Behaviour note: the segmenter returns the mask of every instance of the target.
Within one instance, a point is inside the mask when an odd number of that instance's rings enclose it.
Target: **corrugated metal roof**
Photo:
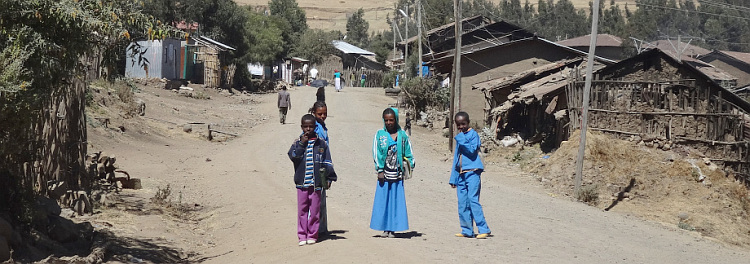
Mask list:
[[[685,57],[685,56],[694,58],[700,56],[705,55],[711,52],[710,50],[686,43],[682,42],[666,40],[659,40],[654,42],[642,44],[641,48],[649,49],[656,48],[661,50],[665,53],[671,56],[676,58],[675,48],[679,47],[680,49],[684,49],[682,56]]]
[[[750,64],[750,53],[739,52],[729,51],[719,51],[724,54],[725,54],[730,57],[745,63],[748,64]]]
[[[291,60],[299,62],[309,62],[309,60],[298,57],[292,57]]]
[[[597,34],[597,40],[596,47],[618,47],[622,45],[622,41],[619,37],[607,34]],[[590,34],[583,36],[569,39],[556,42],[559,44],[571,47],[576,47],[589,46],[591,39]]]
[[[341,51],[346,54],[350,54],[369,55],[375,55],[375,53],[368,51],[348,43],[343,41],[334,40],[332,43],[336,49],[337,49]]]
[[[204,36],[200,36],[199,38],[212,44],[220,47],[224,49],[235,50],[237,50],[236,49],[227,45],[214,40],[210,38]]]
[[[573,58],[575,59],[563,60],[554,62],[509,76],[479,83],[472,85],[472,89],[488,90],[490,91],[507,88],[520,83],[525,84],[531,82],[539,78],[538,75],[543,75],[555,71],[573,64],[579,63],[583,61],[583,57]]]
[[[479,43],[472,45],[463,46],[461,54],[464,55],[505,46],[516,45],[532,41],[540,41],[569,51],[583,56],[587,56],[588,52],[581,51],[573,48],[550,41],[543,38],[535,37],[526,38],[503,43],[498,43],[487,46],[483,43]],[[430,60],[426,60],[429,64],[433,64],[450,59],[454,56],[454,49],[436,54],[434,59]],[[596,55],[594,60],[608,64],[614,64],[616,61],[605,58]]]
[[[472,28],[471,26],[463,28],[463,32],[471,31],[479,26],[483,22],[490,23],[488,18],[486,22],[484,17],[480,15],[474,16],[462,19],[462,22],[467,23],[478,23]],[[423,35],[428,36],[447,29],[454,28],[455,26],[455,22],[450,22],[452,23],[445,24],[441,26],[437,27],[423,33]],[[418,36],[414,36],[404,41],[399,42],[399,45],[405,45],[406,43],[410,43],[416,41]]]

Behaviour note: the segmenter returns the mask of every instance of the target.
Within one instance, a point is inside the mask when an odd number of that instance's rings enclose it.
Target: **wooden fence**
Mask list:
[[[723,98],[722,91],[712,91],[710,86],[697,88],[693,80],[680,80],[680,81],[656,83],[650,82],[592,81],[589,114],[589,129],[622,136],[636,136],[656,138],[695,147],[714,161],[734,170],[744,180],[750,180],[750,129],[748,129],[750,119],[748,113]],[[570,131],[580,128],[580,115],[584,86],[584,82],[574,82],[567,87],[569,114],[571,123],[569,127]]]
[[[338,70],[342,73],[342,77],[345,81],[344,87],[348,87],[355,86],[359,87],[362,73],[366,73],[366,79],[364,87],[382,87],[382,82],[383,78],[388,72],[376,70],[363,69],[342,69],[340,60],[328,60],[323,63],[315,66],[318,71],[318,79],[323,79],[328,80],[332,85],[334,81],[333,74],[334,76],[334,70]],[[353,83],[351,78],[353,73],[354,78]]]
[[[13,124],[0,129],[0,181],[4,184],[2,188],[14,186],[18,193],[32,192],[45,195],[48,183],[55,181],[64,181],[70,190],[88,189],[91,182],[86,176],[85,158],[87,149],[86,121],[84,112],[85,106],[85,91],[86,83],[84,79],[73,78],[72,80],[62,81],[60,87],[41,97],[41,102],[30,104],[30,108],[24,107],[4,108],[0,113],[0,119]],[[0,93],[0,102],[10,104],[24,100],[16,93]]]

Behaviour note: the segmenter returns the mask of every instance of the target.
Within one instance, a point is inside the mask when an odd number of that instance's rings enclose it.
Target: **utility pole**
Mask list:
[[[583,93],[583,107],[581,117],[582,121],[581,132],[579,147],[576,163],[575,186],[575,190],[576,196],[580,191],[582,180],[582,171],[585,151],[589,104],[591,87],[592,83],[594,62],[598,27],[599,13],[599,8],[592,8],[592,17],[591,36],[587,63],[585,85]],[[598,7],[600,3],[600,0],[594,0],[593,7]]]
[[[404,63],[405,69],[404,76],[407,77],[409,72],[408,65],[408,58],[409,38],[408,32],[409,24],[409,15],[408,10],[409,12],[408,6],[408,2],[406,5],[406,11],[405,18],[406,16],[405,22],[406,20],[405,27],[405,31],[406,37],[405,35],[406,41],[405,46]]]
[[[397,52],[396,45],[396,22],[394,19],[392,22],[393,46],[393,61],[395,67],[396,53]]]
[[[456,92],[456,110],[460,112],[462,108],[461,106],[462,92],[461,81],[462,73],[461,68],[462,46],[462,36],[463,32],[462,13],[462,0],[456,0],[456,19],[455,26],[456,30],[455,35],[455,72],[456,74],[454,84]]]
[[[450,133],[449,142],[449,148],[453,151],[453,139],[454,133],[453,124],[453,120],[456,110],[460,111],[461,107],[461,49],[462,27],[462,12],[461,10],[462,0],[454,0],[454,15],[455,31],[454,35],[455,39],[453,76],[451,76],[453,83],[453,88],[451,94],[451,101],[449,119],[449,128]]]
[[[424,76],[423,71],[422,48],[422,25],[421,21],[422,11],[421,0],[416,0],[417,15],[418,45],[418,54],[419,60],[418,58],[419,65],[418,63],[419,71],[419,77],[421,78]]]

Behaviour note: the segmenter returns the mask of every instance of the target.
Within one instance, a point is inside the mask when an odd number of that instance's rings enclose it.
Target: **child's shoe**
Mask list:
[[[299,241],[299,246],[303,246],[307,244],[307,241]]]
[[[466,235],[462,233],[458,233],[454,235],[457,237],[470,238],[471,236]]]
[[[394,232],[391,231],[390,233],[389,231],[387,237],[390,238],[394,238],[396,237]]]
[[[482,233],[484,234],[480,234],[475,237],[478,239],[487,239],[485,238],[489,237],[490,234],[488,233]]]
[[[305,242],[309,245],[315,244],[316,242],[316,240],[308,240]]]

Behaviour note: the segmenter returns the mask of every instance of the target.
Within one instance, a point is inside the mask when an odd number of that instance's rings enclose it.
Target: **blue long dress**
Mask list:
[[[382,183],[377,181],[372,213],[370,224],[371,229],[383,231],[403,231],[409,229],[404,188],[404,181],[402,180],[386,180]],[[388,135],[388,147],[391,148],[398,144]]]

